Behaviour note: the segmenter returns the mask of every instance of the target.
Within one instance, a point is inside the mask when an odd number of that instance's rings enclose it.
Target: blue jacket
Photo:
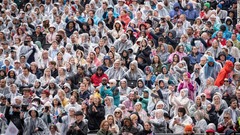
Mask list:
[[[223,38],[225,38],[227,40],[231,38],[232,33],[229,31],[227,26],[225,25],[227,24],[223,24],[226,28],[226,29],[223,33]],[[215,32],[214,33],[212,36],[212,38],[215,38],[217,34],[219,31],[219,30]]]
[[[178,15],[184,14],[184,11],[181,9],[180,8],[180,7],[179,3],[175,3],[173,7],[173,10],[171,10],[170,13],[170,17],[173,18]],[[177,6],[179,9],[178,11],[176,11],[174,10]]]
[[[193,8],[193,4],[191,3],[186,4],[191,7],[189,8],[191,9],[186,10],[185,12],[187,20],[194,20],[199,16],[198,12],[194,9]]]

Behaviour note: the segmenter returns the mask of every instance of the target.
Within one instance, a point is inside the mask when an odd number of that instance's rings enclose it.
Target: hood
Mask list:
[[[184,91],[184,97],[182,98],[188,97],[188,89],[186,88],[185,88],[180,91]]]
[[[189,2],[187,5],[190,6],[190,9],[188,10],[192,11],[193,9],[193,4]]]
[[[136,60],[133,60],[130,64],[130,65],[134,65],[137,71],[138,67],[138,64]]]
[[[146,70],[149,70],[151,74],[152,72],[153,74],[153,67],[151,66],[147,66],[144,68],[144,72],[146,72]]]
[[[180,6],[178,2],[176,2],[175,4],[174,2],[173,8],[178,8],[176,7],[180,8]]]
[[[215,111],[215,105],[211,104],[211,110],[208,111],[208,113],[216,112]]]
[[[230,25],[234,24],[233,23],[233,21],[230,17],[226,17],[225,22],[226,26],[227,25],[227,21],[231,21],[231,24]]]
[[[169,30],[168,35],[170,32],[173,36],[174,39],[176,36],[176,31],[172,29],[173,30]]]
[[[31,3],[27,3],[24,8],[25,11],[27,7],[29,4],[31,8],[30,8],[32,11],[32,4]]]
[[[215,63],[215,61],[213,57],[212,56],[208,56],[208,60],[207,61],[208,63],[211,62]]]
[[[161,72],[163,72],[163,68],[166,68],[167,69],[167,73],[168,73],[168,69],[167,65],[163,65],[161,68]]]
[[[30,107],[29,114],[31,117],[31,111],[35,111],[37,115],[35,116],[38,117],[39,115],[37,109],[34,107],[32,107],[31,109]]]
[[[116,22],[117,23],[121,24],[120,25],[120,29],[124,29],[123,28],[121,21],[117,20],[117,22],[116,20],[113,26],[113,29],[115,29]]]
[[[164,84],[164,88],[163,89],[167,88],[167,83],[164,79],[160,79],[159,78],[158,83],[160,87],[160,82],[163,82]],[[162,88],[161,87],[161,89],[162,89]]]
[[[224,52],[220,52],[218,56],[218,60],[220,60],[220,56],[222,56],[222,54],[225,58],[226,60],[226,54]]]
[[[73,21],[69,21],[66,26],[67,30],[69,28],[69,24],[72,23],[73,23],[73,28],[75,28],[75,23]]]
[[[9,77],[10,75],[10,71],[13,71],[15,75],[14,75],[16,78],[16,71],[14,69],[10,69],[7,74]]]
[[[143,88],[145,86],[145,82],[143,78],[139,78],[137,81],[137,82],[141,81],[143,84]]]
[[[231,61],[227,60],[225,64],[224,68],[229,74],[231,72],[234,66],[234,65]]]

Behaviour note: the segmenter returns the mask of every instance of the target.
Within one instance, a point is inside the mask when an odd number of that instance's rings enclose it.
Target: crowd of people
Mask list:
[[[17,131],[19,135],[86,135],[91,133],[99,135],[151,135],[162,133],[184,134],[188,135],[197,134],[216,135],[220,133],[232,135],[240,131],[240,50],[240,24],[237,19],[237,0],[0,0],[0,102],[0,134]]]

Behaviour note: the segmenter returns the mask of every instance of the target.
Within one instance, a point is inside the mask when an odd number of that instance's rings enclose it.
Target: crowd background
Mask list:
[[[237,21],[237,0],[231,0],[86,0],[0,0],[0,68],[0,131],[3,135],[11,122],[19,129],[18,135],[85,135],[89,133],[96,133],[100,135],[152,135],[160,133],[169,133],[190,135],[195,133],[211,135],[222,133],[230,135],[240,131],[240,87],[239,83],[240,71],[239,54],[240,44],[240,25]]]

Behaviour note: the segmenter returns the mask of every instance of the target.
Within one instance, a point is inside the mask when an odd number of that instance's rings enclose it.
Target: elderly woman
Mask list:
[[[187,88],[189,91],[188,95],[189,99],[193,100],[195,95],[194,89],[193,82],[191,82],[191,77],[190,73],[186,72],[184,73],[183,74],[183,81],[180,83],[179,83],[178,87],[178,91],[180,91],[185,88]]]
[[[195,99],[195,103],[192,105],[191,106],[189,110],[189,113],[190,117],[194,118],[195,112],[198,111],[203,111],[207,108],[206,107],[203,103],[202,105],[202,101],[201,96],[197,96]]]
[[[206,131],[207,123],[205,119],[204,120],[204,115],[202,111],[201,110],[197,110],[194,114],[194,117],[196,121],[194,128],[195,133],[204,133]]]
[[[177,96],[171,95],[169,101],[170,99],[170,105],[172,105],[171,113],[175,116],[177,115],[177,111],[179,107],[179,106],[183,106],[186,110],[185,110],[186,112],[190,104],[190,101],[188,97],[188,89],[183,89],[180,91],[180,95],[176,97]]]
[[[117,81],[114,79],[110,79],[109,82],[110,90],[112,91],[113,95],[112,94],[114,101],[114,105],[118,106],[120,103],[120,95],[119,90],[117,86]]]
[[[228,108],[228,106],[225,100],[222,99],[222,94],[221,94],[217,92],[216,92],[213,97],[213,99],[212,103],[215,107],[215,111],[220,117],[221,115],[226,108]]]
[[[32,107],[29,111],[29,116],[31,117],[27,117],[24,121],[24,127],[25,127],[23,135],[24,134],[28,135],[32,134],[30,135],[35,135],[50,134],[48,128],[44,122],[40,117],[39,119],[39,115],[36,109],[37,108]]]
[[[155,115],[154,119],[151,119],[150,122],[153,126],[154,128],[154,133],[167,133],[167,124],[164,118],[164,111],[162,109],[158,109],[155,111]]]
[[[104,107],[105,111],[105,115],[113,114],[114,111],[116,107],[114,104],[114,100],[113,97],[107,96],[106,96],[104,100],[105,106]]]
[[[146,111],[142,108],[142,103],[141,102],[137,102],[134,106],[134,110],[136,110],[133,112],[137,112],[140,118],[145,122],[149,119],[148,118]]]
[[[203,86],[203,90],[202,88],[201,92],[206,94],[206,99],[210,101],[212,101],[212,96],[213,98],[214,93],[219,91],[218,87],[214,85],[214,79],[211,77],[209,77],[206,81],[205,86]]]
[[[169,126],[172,131],[173,129],[173,133],[176,134],[181,134],[185,131],[184,130],[185,125],[192,124],[193,124],[193,122],[191,118],[192,117],[189,117],[186,113],[186,112],[185,108],[181,107],[179,109],[178,107],[178,112],[176,116],[170,121],[170,125]]]

